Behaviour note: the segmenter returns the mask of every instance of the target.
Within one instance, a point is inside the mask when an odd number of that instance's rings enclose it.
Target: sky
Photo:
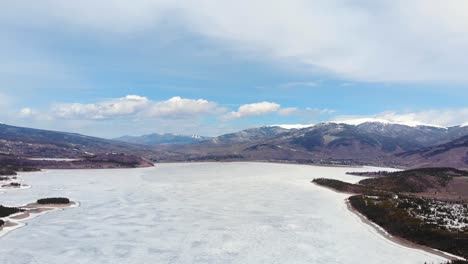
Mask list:
[[[468,28],[468,1],[403,0],[381,1],[290,0],[286,1],[256,0],[221,1],[209,0],[133,0],[71,1],[44,0],[40,1],[0,1],[0,122],[14,125],[74,132],[109,138],[125,135],[139,135],[153,133],[195,134],[212,136],[256,126],[280,124],[312,124],[327,121],[372,118],[404,123],[416,123],[448,126],[468,124]]]

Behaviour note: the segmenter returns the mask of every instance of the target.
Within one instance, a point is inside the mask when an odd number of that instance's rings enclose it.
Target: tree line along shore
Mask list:
[[[25,215],[31,213],[35,213],[42,212],[38,209],[47,209],[57,207],[66,207],[75,204],[75,203],[71,201],[67,198],[61,197],[54,197],[50,198],[45,198],[39,199],[34,203],[29,204],[24,206],[16,207],[12,207],[0,205],[0,232],[3,226],[7,225],[11,220],[9,217],[16,215],[20,213],[25,213]],[[20,219],[23,217],[18,217],[15,219]]]
[[[312,180],[315,184],[341,192],[353,194],[348,200],[353,209],[364,216],[370,221],[385,229],[389,234],[402,238],[414,243],[446,252],[467,259],[468,255],[468,188],[459,185],[463,183],[468,185],[468,172],[451,168],[425,168],[394,172],[382,172],[348,173],[355,175],[373,177],[361,180],[357,185],[333,179],[319,178]],[[448,263],[458,264],[468,263],[466,260],[454,260]]]

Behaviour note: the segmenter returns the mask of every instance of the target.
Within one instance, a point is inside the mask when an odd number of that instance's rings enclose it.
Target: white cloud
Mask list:
[[[90,104],[72,103],[67,103],[57,104],[52,107],[52,113],[56,116],[62,118],[91,119],[105,119],[113,117],[118,117],[132,115],[144,109],[149,103],[148,98],[135,95],[128,95],[125,97]]]
[[[158,102],[153,103],[149,110],[147,114],[153,117],[162,117],[183,118],[192,117],[201,115],[206,114],[215,114],[225,110],[221,109],[223,108],[218,107],[217,103],[213,102],[203,99],[187,99],[179,97],[173,97],[166,101]]]
[[[290,65],[362,81],[468,81],[465,70],[468,65],[468,17],[466,13],[468,2],[463,0],[439,1],[441,0],[382,1],[298,0],[280,1],[258,0],[221,1],[217,0],[162,0],[156,1],[142,0],[130,1],[117,0],[89,1],[70,1],[46,0],[42,1],[5,1],[0,4],[0,24],[5,25],[51,28],[59,25],[69,30],[78,30],[97,33],[97,37],[106,34],[113,36],[130,33],[147,33],[157,27],[170,24],[213,40],[221,46],[238,52],[250,58],[255,55],[259,58],[278,61],[280,65]]]
[[[23,108],[18,112],[18,116],[21,118],[29,118],[35,115],[35,112],[30,108]]]
[[[259,103],[245,104],[240,106],[237,111],[235,111],[228,113],[221,117],[221,119],[226,121],[229,120],[237,119],[255,116],[263,115],[272,113],[277,111],[280,110],[280,105],[276,103],[272,102],[257,102]]]
[[[240,106],[237,111],[233,111],[225,114],[220,117],[221,120],[226,121],[251,117],[258,116],[275,113],[278,115],[283,117],[295,115],[296,116],[301,116],[307,118],[312,118],[324,114],[329,114],[334,112],[333,110],[312,108],[308,108],[286,107],[282,108],[281,105],[274,102],[257,102],[259,103],[245,104]]]
[[[468,108],[462,108],[458,109],[430,110],[406,113],[390,112],[385,112],[370,116],[339,116],[332,119],[331,121],[341,122],[351,124],[357,124],[374,121],[378,122],[397,123],[412,126],[425,125],[446,127],[460,125],[468,122]]]
[[[109,0],[97,1],[87,0],[66,2],[58,0],[45,0],[35,5],[30,5],[20,2],[2,2],[0,6],[2,11],[0,21],[4,20],[13,22],[17,24],[36,22],[42,26],[57,26],[55,23],[59,22],[67,24],[69,30],[80,29],[93,30],[99,32],[124,33],[145,30],[160,22],[165,15],[177,5],[174,1],[157,0],[153,1],[145,0],[138,0],[130,2],[122,0]]]
[[[208,114],[214,114],[224,110],[215,103],[202,99],[189,99],[178,97],[173,97],[165,101],[152,101],[145,97],[134,95],[127,95],[129,96],[88,104],[75,103],[57,104],[51,108],[53,115],[61,118],[74,119],[89,119],[96,120],[131,116],[129,117],[156,118],[173,118],[180,119],[193,117]]]
[[[210,37],[222,40],[233,48],[237,47],[281,61],[302,65],[312,70],[319,70],[352,79],[368,81],[415,81],[438,80],[468,80],[464,70],[468,65],[466,58],[468,51],[468,19],[462,10],[468,10],[468,1],[451,1],[449,5],[436,0],[405,1],[360,1],[354,2],[333,0],[313,1],[300,0],[282,1],[252,0],[246,1],[237,1],[230,4],[214,0],[204,2],[205,6],[191,10],[192,17],[199,32]]]
[[[121,98],[114,98],[89,104],[77,103],[60,103],[52,105],[49,110],[40,112],[30,108],[23,108],[17,114],[18,117],[23,118],[43,117],[47,116],[56,118],[72,120],[104,120],[122,118],[157,119],[165,119],[169,120],[199,117],[224,113],[226,111],[223,107],[219,107],[217,103],[203,99],[189,99],[176,96],[164,101],[154,101],[142,96],[134,95],[128,95]]]
[[[48,120],[56,119],[80,121],[86,121],[113,120],[118,119],[149,120],[154,119],[160,122],[163,120],[172,122],[189,119],[193,121],[197,118],[217,117],[223,121],[227,121],[275,113],[280,116],[300,115],[306,117],[310,117],[330,113],[330,110],[324,109],[301,108],[291,107],[283,108],[278,104],[274,102],[260,102],[242,105],[235,111],[227,112],[228,110],[215,102],[204,99],[192,99],[176,96],[164,101],[154,101],[145,97],[137,95],[129,95],[119,98],[113,98],[106,100],[86,104],[82,103],[57,103],[52,105],[48,109],[39,111],[28,107],[23,108],[16,113],[16,116],[23,119]]]
[[[48,113],[37,111],[33,109],[29,108],[23,108],[19,110],[16,115],[18,118],[23,119],[29,121],[49,121],[53,120],[53,117],[48,114]]]

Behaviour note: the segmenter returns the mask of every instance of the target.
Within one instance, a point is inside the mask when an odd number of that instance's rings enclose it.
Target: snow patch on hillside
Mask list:
[[[439,125],[430,124],[412,120],[413,121],[402,121],[404,120],[396,121],[377,118],[356,118],[354,119],[345,119],[341,120],[339,119],[331,121],[328,122],[331,123],[342,123],[352,125],[359,125],[365,123],[373,123],[392,124],[396,124],[408,126],[412,127],[425,126],[431,127],[442,128],[446,129],[447,128]]]
[[[279,124],[275,125],[271,125],[270,127],[280,127],[286,129],[301,129],[315,126],[315,124]]]

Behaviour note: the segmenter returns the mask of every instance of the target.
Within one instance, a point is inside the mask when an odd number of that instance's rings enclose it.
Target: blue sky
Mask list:
[[[447,126],[468,123],[468,20],[460,10],[466,10],[468,4],[462,1],[448,1],[441,7],[440,1],[381,1],[356,1],[350,4],[339,1],[291,1],[275,2],[259,0],[230,2],[216,1],[100,1],[81,1],[76,3],[47,0],[40,3],[0,3],[0,13],[0,104],[2,121],[9,124],[78,132],[97,136],[112,137],[128,134],[135,135],[156,132],[214,135],[260,125],[310,123],[366,117],[381,118],[396,122],[416,122]]]

